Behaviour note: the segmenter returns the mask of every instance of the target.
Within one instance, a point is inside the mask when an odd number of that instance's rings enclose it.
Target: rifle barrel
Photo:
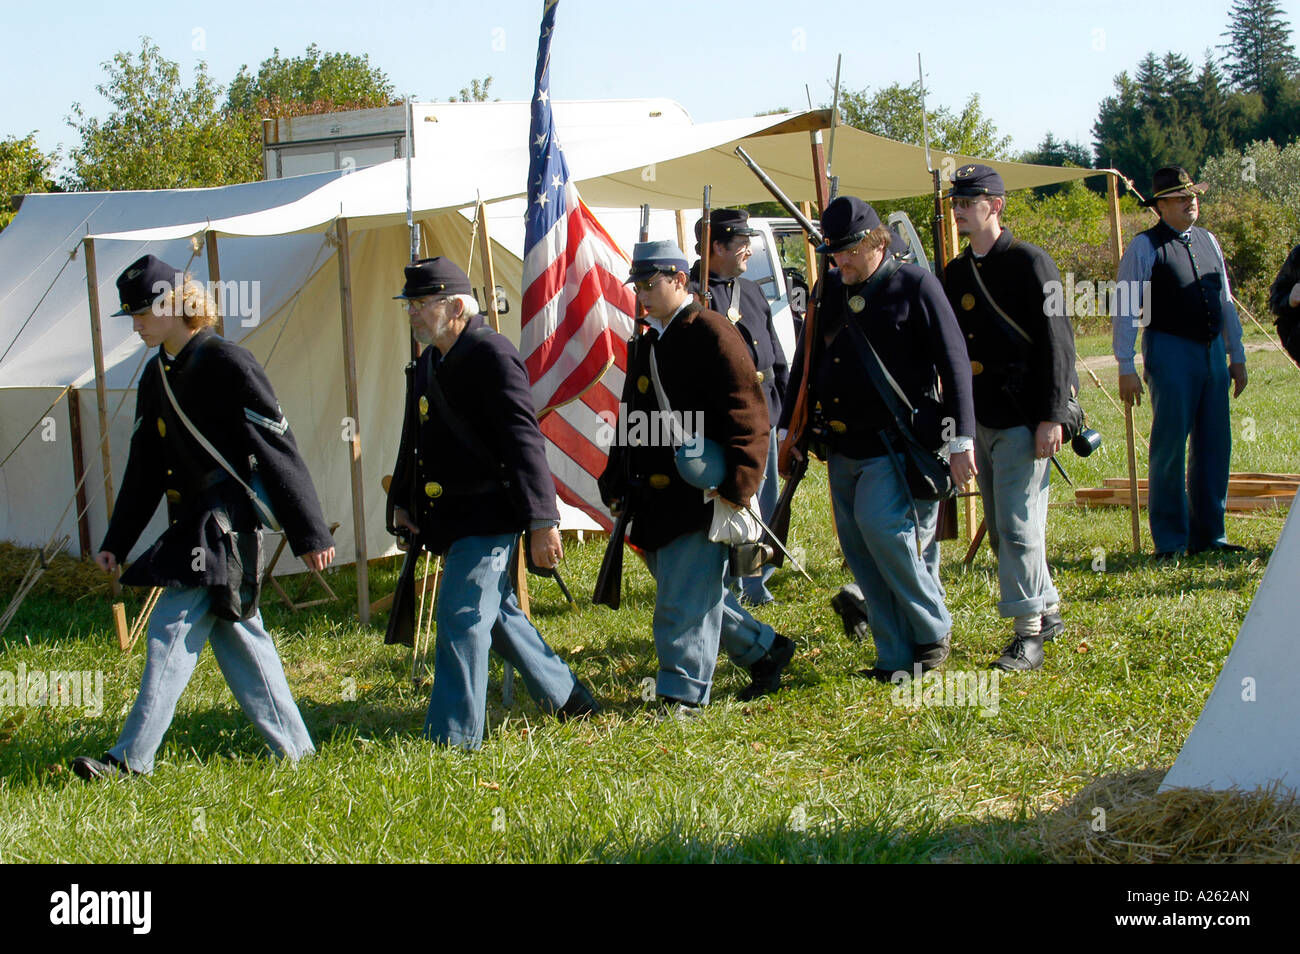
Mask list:
[[[823,243],[823,237],[820,231],[752,158],[745,151],[743,147],[737,146],[734,153],[744,162],[773,196],[799,224],[812,239],[818,244]]]

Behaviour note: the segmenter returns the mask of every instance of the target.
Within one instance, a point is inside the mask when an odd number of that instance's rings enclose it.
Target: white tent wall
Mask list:
[[[1297,632],[1294,592],[1300,560],[1300,508],[1292,507],[1266,570],[1240,630],[1202,712],[1160,788],[1252,789],[1276,785],[1300,794],[1300,695],[1296,687],[1296,674],[1300,672],[1300,643]]]

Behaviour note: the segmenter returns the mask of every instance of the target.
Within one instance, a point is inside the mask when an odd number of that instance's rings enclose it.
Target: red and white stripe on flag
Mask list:
[[[582,510],[607,529],[613,524],[597,490],[597,480],[605,465],[608,450],[597,441],[616,419],[626,366],[626,341],[633,332],[635,297],[625,284],[627,258],[580,198],[571,181],[563,185],[565,213],[526,251],[520,347],[533,387],[534,405],[547,443],[547,456],[561,500]]]

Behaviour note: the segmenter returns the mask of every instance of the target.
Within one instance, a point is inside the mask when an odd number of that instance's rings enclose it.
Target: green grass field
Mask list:
[[[1169,767],[1200,712],[1262,576],[1286,511],[1229,517],[1229,537],[1248,553],[1158,565],[1132,553],[1127,510],[1074,508],[1065,484],[1055,477],[1048,547],[1068,626],[1040,672],[1002,678],[995,708],[894,705],[892,689],[852,675],[874,659],[872,647],[847,639],[827,601],[848,577],[831,530],[824,467],[815,464],[799,494],[793,533],[817,585],[782,570],[772,583],[780,604],[759,615],[799,643],[784,692],[748,705],[733,700],[748,676],[720,663],[712,707],[691,722],[657,722],[640,684],[656,670],[650,629],[653,589],[648,573],[630,556],[620,613],[589,605],[604,541],[570,544],[563,572],[580,605],[570,613],[551,581],[531,579],[534,616],[543,634],[595,691],[606,710],[592,720],[562,725],[543,717],[524,693],[509,712],[500,706],[500,665],[493,664],[489,737],[478,754],[433,749],[420,736],[429,688],[412,686],[410,651],[382,645],[382,615],[365,629],[356,624],[353,571],[341,568],[330,577],[343,601],[294,614],[269,603],[264,610],[319,754],[295,767],[274,763],[234,702],[210,653],[202,658],[151,776],[117,784],[84,784],[65,769],[74,755],[102,753],[115,739],[139,685],[144,647],[125,656],[116,649],[106,592],[55,592],[39,584],[2,640],[0,670],[103,670],[103,712],[97,716],[74,707],[0,708],[0,860],[7,861],[1009,861],[1047,860],[1034,823],[1098,777]],[[1250,355],[1251,386],[1234,405],[1234,471],[1296,472],[1300,453],[1295,423],[1300,374],[1276,353]],[[996,571],[987,547],[963,574],[961,540],[944,544],[944,579],[955,624],[950,671],[982,672],[1008,638],[1009,622],[996,618]],[[1061,458],[1078,487],[1125,474],[1123,419],[1084,376],[1083,402],[1106,442],[1090,459]],[[371,571],[372,593],[390,591],[398,564]],[[1080,354],[1105,353],[1104,340],[1081,340]],[[1136,413],[1140,430],[1150,427],[1146,403]],[[1099,373],[1114,394],[1114,368]]]

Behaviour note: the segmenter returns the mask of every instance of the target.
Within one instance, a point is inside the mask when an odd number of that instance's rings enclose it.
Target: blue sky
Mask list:
[[[1113,76],[1132,68],[1148,50],[1181,52],[1200,64],[1205,50],[1222,42],[1230,0],[1060,0],[942,4],[899,3],[693,2],[662,0],[636,4],[561,0],[552,57],[552,94],[561,99],[665,96],[681,102],[698,122],[738,117],[781,106],[803,108],[807,84],[815,103],[828,100],[837,54],[844,54],[844,84],[853,90],[915,80],[917,52],[923,55],[932,103],[958,108],[973,91],[1016,149],[1033,148],[1047,131],[1088,144],[1098,104],[1113,89]],[[194,4],[145,0],[109,5],[76,1],[47,6],[31,2],[6,11],[5,55],[0,58],[0,87],[5,90],[0,136],[37,132],[44,149],[75,144],[75,132],[64,123],[74,100],[101,116],[108,106],[93,87],[105,77],[101,64],[119,50],[137,49],[144,34],[181,65],[187,84],[199,59],[225,85],[243,63],[253,68],[275,48],[291,57],[315,41],[323,50],[363,53],[388,73],[400,94],[445,101],[472,78],[493,75],[492,94],[505,100],[530,97],[541,2],[353,2],[277,3],[242,0]],[[1293,29],[1300,21],[1300,0],[1280,4]]]

